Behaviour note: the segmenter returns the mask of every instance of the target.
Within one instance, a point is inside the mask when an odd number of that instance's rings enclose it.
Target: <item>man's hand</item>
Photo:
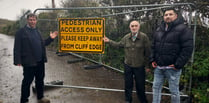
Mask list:
[[[170,65],[169,66],[169,67],[173,67],[174,70],[177,70],[174,65],[174,64]]]
[[[53,39],[57,37],[58,33],[58,31],[53,31],[55,32],[50,32],[50,37]]]
[[[152,71],[148,68],[145,69],[146,73],[150,73]]]
[[[156,62],[152,62],[152,67],[155,68],[157,67],[157,63]]]
[[[21,64],[17,64],[16,66],[23,66]]]
[[[103,38],[104,42],[109,42],[109,38],[105,37]]]

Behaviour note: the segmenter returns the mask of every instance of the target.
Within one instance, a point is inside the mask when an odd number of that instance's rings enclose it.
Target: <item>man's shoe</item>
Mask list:
[[[50,103],[50,100],[44,97],[42,99],[38,100],[38,103]]]

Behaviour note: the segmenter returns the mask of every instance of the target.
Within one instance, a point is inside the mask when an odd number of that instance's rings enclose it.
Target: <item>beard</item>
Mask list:
[[[172,23],[173,22],[165,22],[169,27]]]
[[[172,23],[173,21],[169,18],[166,18],[164,21],[169,27]]]
[[[173,21],[169,18],[168,18],[164,20],[166,24],[167,23],[171,23]]]

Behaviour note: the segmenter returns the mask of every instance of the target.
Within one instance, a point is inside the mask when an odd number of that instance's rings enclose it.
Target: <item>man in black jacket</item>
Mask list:
[[[39,103],[50,103],[50,101],[44,97],[43,88],[44,90],[44,84],[45,68],[45,64],[43,63],[47,62],[45,46],[49,45],[57,35],[59,33],[56,31],[52,33],[50,33],[50,37],[48,39],[44,40],[43,40],[39,31],[36,27],[37,20],[37,16],[34,14],[30,14],[28,15],[27,16],[27,25],[19,30],[16,34],[15,36],[14,51],[14,65],[21,66],[23,66],[23,77],[21,89],[21,98],[20,102],[23,103],[28,103],[28,98],[30,95],[30,86],[34,78],[35,78],[35,84],[37,91],[37,98]]]
[[[161,99],[161,92],[163,83],[165,79],[165,77],[168,81],[169,85],[169,89],[171,93],[171,102],[174,103],[180,103],[179,85],[179,81],[181,73],[182,70],[181,70],[188,61],[191,56],[193,49],[193,34],[191,31],[184,23],[183,17],[177,15],[177,12],[173,9],[169,8],[171,9],[167,9],[164,13],[164,20],[160,26],[157,29],[153,35],[152,52],[151,60],[153,68],[155,68],[154,73],[153,94],[153,103],[160,103]]]

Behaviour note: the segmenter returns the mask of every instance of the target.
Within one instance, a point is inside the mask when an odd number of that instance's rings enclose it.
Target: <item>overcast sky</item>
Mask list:
[[[38,8],[42,8],[46,7],[46,5],[51,7],[52,3],[50,2],[53,0],[0,0],[0,18],[5,19],[11,20],[15,20],[19,19],[17,17],[21,15],[21,11],[24,9],[25,10],[31,10],[32,12],[36,9]],[[61,0],[55,0],[55,3],[56,7],[60,7],[59,6]]]

